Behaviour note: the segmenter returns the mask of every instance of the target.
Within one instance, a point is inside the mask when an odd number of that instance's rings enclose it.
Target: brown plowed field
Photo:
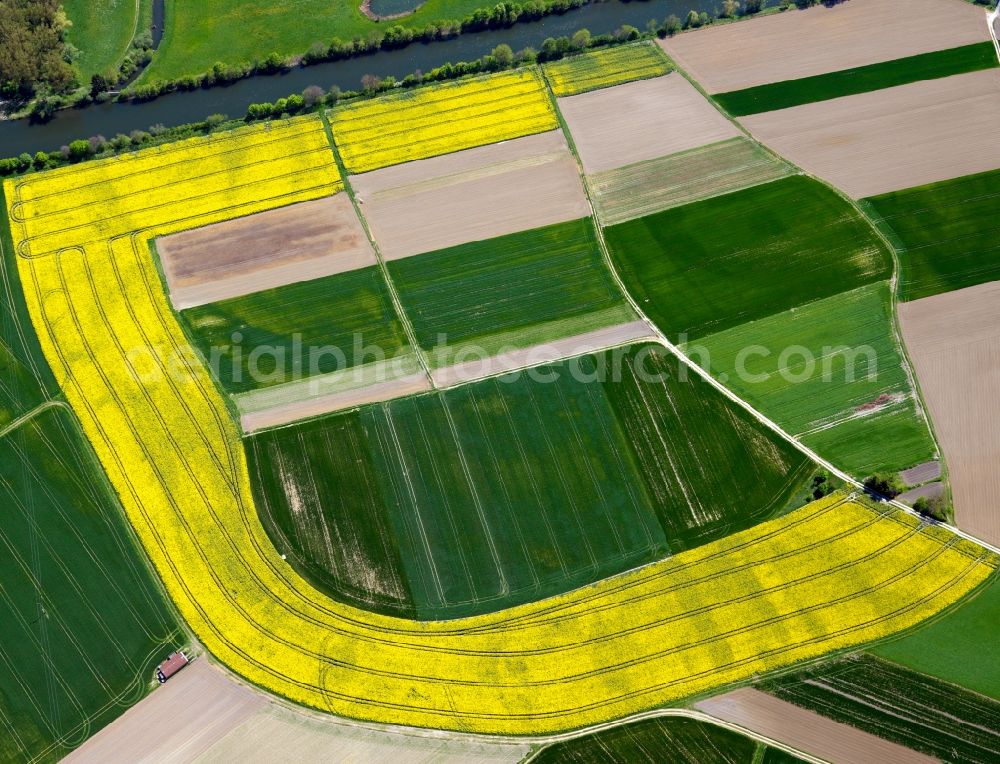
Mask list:
[[[391,260],[588,216],[591,212],[580,179],[579,168],[560,130],[545,133],[378,170],[350,178],[363,213],[386,260]]]
[[[997,469],[1000,459],[1000,400],[996,393],[1000,372],[1000,282],[994,282],[899,304],[901,327],[947,463],[955,508],[956,524],[963,529],[994,544],[1000,544],[1000,473]]]
[[[996,143],[1000,128],[1000,69],[991,69],[926,81],[749,116],[741,120],[757,139],[788,159],[857,198],[999,168],[1000,156]]]
[[[738,136],[740,132],[680,74],[672,73],[665,76],[616,86],[557,100],[587,173],[595,173],[667,155]]]
[[[832,720],[752,688],[742,688],[694,704],[696,709],[722,720],[733,723],[821,759],[839,764],[930,764],[934,759],[850,726]]]
[[[375,264],[374,253],[347,194],[342,193],[322,199],[297,204],[167,236],[157,240],[156,245],[168,284],[171,301],[179,309],[238,296],[268,288],[334,274]]]
[[[804,11],[789,11],[735,24],[708,27],[679,35],[661,42],[665,50],[710,93],[733,91],[766,83],[801,78],[989,40],[983,8],[958,0],[855,0],[827,7],[819,5]]]

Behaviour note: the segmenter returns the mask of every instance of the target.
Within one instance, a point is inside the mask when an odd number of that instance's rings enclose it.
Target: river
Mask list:
[[[453,39],[426,44],[417,43],[400,50],[378,52],[371,55],[299,68],[280,74],[255,76],[221,87],[171,93],[149,102],[112,102],[59,111],[47,124],[33,124],[26,120],[0,121],[0,156],[14,156],[24,152],[53,151],[73,140],[100,134],[108,137],[160,124],[168,127],[201,120],[213,112],[242,117],[251,102],[271,102],[314,84],[326,89],[336,85],[345,90],[358,88],[364,74],[391,75],[400,78],[417,69],[427,71],[448,61],[473,60],[486,54],[499,44],[506,43],[516,50],[526,47],[539,47],[545,38],[571,34],[582,27],[596,34],[607,33],[626,23],[643,29],[650,18],[660,21],[672,13],[683,19],[689,10],[713,10],[718,3],[713,0],[636,0],[629,2],[611,0],[535,21],[515,24],[512,28],[465,34]]]

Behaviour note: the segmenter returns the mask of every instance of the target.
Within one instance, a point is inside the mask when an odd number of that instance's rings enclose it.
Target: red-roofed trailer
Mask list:
[[[169,655],[167,659],[160,664],[156,672],[156,677],[161,684],[165,682],[172,676],[188,664],[189,661],[186,655],[180,650]]]

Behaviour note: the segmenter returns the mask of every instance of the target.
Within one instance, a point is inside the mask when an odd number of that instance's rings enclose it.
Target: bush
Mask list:
[[[931,518],[935,520],[945,522],[948,518],[948,511],[946,502],[943,496],[935,496],[930,498],[922,496],[917,498],[913,505],[913,509],[923,516]]]

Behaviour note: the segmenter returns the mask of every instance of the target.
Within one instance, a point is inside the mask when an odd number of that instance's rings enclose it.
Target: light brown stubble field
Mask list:
[[[351,178],[352,187],[386,261],[589,216],[590,210],[580,179],[579,169],[562,132],[557,130],[365,173]]]
[[[952,487],[956,524],[968,532],[995,544],[1000,544],[1000,510],[996,498],[1000,493],[1000,438],[1000,399],[996,394],[996,381],[1000,376],[1000,282],[994,282],[899,304],[901,328],[942,447]]]
[[[997,137],[1000,132],[1000,69],[992,69],[926,81],[749,116],[740,120],[758,140],[795,164],[833,184],[852,197],[859,198],[984,171],[1000,167]]]
[[[665,76],[626,84],[560,99],[558,104],[566,121],[587,174],[604,171],[698,147],[740,135],[739,131],[680,74],[672,73]]]
[[[743,22],[709,27],[681,34],[660,43],[669,55],[710,93],[728,92],[767,83],[801,78],[989,40],[984,10],[962,0],[857,0],[828,7],[820,5],[802,11],[792,10]]]
[[[340,193],[333,196],[289,206],[183,232],[158,239],[156,245],[167,281],[171,300],[177,310],[246,294],[264,289],[335,274],[375,264],[374,253],[347,194]]]

